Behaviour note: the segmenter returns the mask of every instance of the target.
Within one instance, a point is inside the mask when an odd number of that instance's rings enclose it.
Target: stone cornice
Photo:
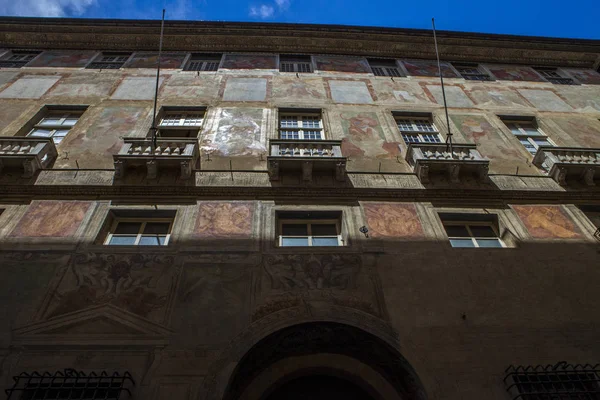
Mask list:
[[[164,51],[265,52],[327,54],[353,54],[367,56],[434,59],[435,55],[430,30],[322,25],[176,21],[167,21],[165,27]],[[160,29],[160,21],[59,19],[0,17],[0,44],[10,48],[121,50],[152,51],[157,49]],[[442,59],[448,60],[571,66],[592,68],[600,58],[600,40],[550,38],[439,31],[438,36]]]

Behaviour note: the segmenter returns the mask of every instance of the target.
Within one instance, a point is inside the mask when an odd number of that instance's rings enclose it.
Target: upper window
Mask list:
[[[368,59],[369,64],[374,75],[379,76],[384,76],[401,77],[402,75],[397,65],[395,60],[381,59]]]
[[[24,51],[14,50],[9,52],[2,57],[0,61],[0,67],[5,68],[20,68],[24,66],[32,60],[42,52],[38,51]]]
[[[530,120],[503,120],[504,123],[519,140],[522,144],[531,154],[535,154],[540,147],[545,146],[555,146],[537,125],[534,120],[528,119]]]
[[[564,76],[560,74],[557,68],[539,67],[534,69],[547,80],[552,83],[557,84],[562,84],[573,85],[574,83],[573,79]]]
[[[168,109],[163,112],[158,125],[160,136],[165,137],[196,137],[201,126],[202,126],[205,112],[204,108],[183,108],[181,109]]]
[[[297,112],[290,112],[285,111],[280,112],[279,121],[279,135],[281,139],[317,140],[321,140],[324,139],[322,118],[320,112],[303,113]]]
[[[280,55],[280,72],[312,73],[312,65],[310,56],[297,55]]]
[[[409,117],[396,115],[395,118],[397,126],[400,131],[403,138],[406,143],[441,143],[442,141],[437,129],[429,117]]]
[[[458,71],[464,79],[468,80],[472,80],[487,81],[491,80],[489,75],[483,72],[480,67],[476,64],[452,64]]]
[[[84,111],[63,111],[55,110],[57,111],[50,110],[35,124],[27,136],[38,137],[51,137],[55,144],[59,144],[69,132],[72,127],[77,123],[83,112]]]
[[[173,218],[155,218],[151,219],[145,218],[115,218],[104,243],[106,245],[139,245],[164,246],[168,245],[173,222]]]
[[[444,228],[449,238],[452,247],[475,248],[500,248],[505,246],[498,234],[497,220],[495,215],[477,214],[468,214],[464,215],[458,214],[448,214],[440,213]]]
[[[341,212],[283,212],[278,214],[278,245],[284,247],[293,246],[297,247],[322,246],[320,247],[343,246],[341,234]]]
[[[87,68],[92,69],[120,69],[129,58],[132,53],[111,52],[103,52],[100,56],[96,57],[94,61],[87,66]]]
[[[594,237],[600,241],[600,206],[592,206],[584,205],[579,207],[585,214],[592,224],[596,227],[596,231],[594,233]]]
[[[185,71],[217,71],[219,67],[222,56],[222,54],[208,54],[199,53],[195,54],[192,54],[190,59],[184,68]]]

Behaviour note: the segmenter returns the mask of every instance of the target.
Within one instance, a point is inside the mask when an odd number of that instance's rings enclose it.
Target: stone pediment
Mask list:
[[[118,308],[110,304],[106,304],[66,314],[47,320],[26,325],[13,330],[13,344],[25,346],[51,346],[55,345],[90,346],[150,346],[165,345],[170,331],[166,328],[131,313]]]

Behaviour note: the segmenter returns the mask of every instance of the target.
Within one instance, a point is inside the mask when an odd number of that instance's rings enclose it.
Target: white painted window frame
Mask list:
[[[469,226],[485,226],[489,227],[495,232],[496,238],[500,244],[503,249],[507,247],[503,240],[501,239],[497,229],[495,223],[491,221],[468,221],[466,220],[462,221],[458,221],[442,221],[444,228],[444,232],[446,232],[445,227],[448,226],[462,226],[466,228],[468,233],[469,233],[469,237],[458,237],[450,236],[446,234],[449,240],[462,240],[471,239],[472,243],[473,243],[475,248],[484,248],[489,249],[495,247],[480,247],[476,239],[494,239],[491,237],[478,237],[473,234]],[[467,247],[458,247],[451,246],[454,248],[469,248]]]
[[[73,127],[78,123],[81,118],[83,111],[64,110],[58,111],[53,111],[51,110],[46,113],[39,119],[26,136],[33,137],[51,137],[57,146],[68,135]],[[61,116],[60,120],[56,124],[46,125],[42,124],[44,120],[50,117],[57,116]],[[58,130],[68,130],[67,134],[57,143],[54,138],[55,135]],[[52,131],[49,136],[35,135],[35,131],[39,129],[48,130]],[[69,118],[74,118],[77,117],[77,122],[72,125],[61,125]]]
[[[399,115],[395,115],[394,118],[396,125],[402,136],[406,144],[415,143],[442,143],[442,138],[435,124],[431,118],[425,117],[416,117]],[[419,121],[424,121],[430,124],[433,130],[434,131],[423,130],[418,127],[417,122]],[[410,121],[412,129],[411,130],[400,128],[398,121]],[[438,140],[437,142],[433,142],[424,140],[424,135],[432,135],[437,136]],[[406,141],[405,135],[408,136],[417,137],[419,142],[410,141]]]
[[[282,132],[293,132],[297,131],[299,136],[298,140],[305,140],[312,141],[325,140],[323,120],[322,112],[280,112],[278,121],[279,127],[279,138],[283,139]],[[304,126],[304,117],[313,117],[318,119],[319,123],[319,127],[314,127]],[[295,117],[298,124],[299,125],[294,127],[282,126],[283,118]],[[304,131],[320,131],[320,139],[306,138],[304,136]]]
[[[110,229],[104,241],[104,245],[115,246],[126,246],[128,245],[119,245],[109,244],[119,223],[126,222],[141,223],[136,238],[135,243],[129,246],[138,246],[143,234],[145,228],[147,223],[152,223],[156,222],[161,223],[168,222],[169,224],[168,233],[166,234],[165,243],[164,245],[156,245],[159,246],[167,246],[169,245],[174,219],[172,218],[115,218],[111,225]],[[153,247],[152,245],[147,247]]]
[[[556,144],[539,127],[535,121],[529,120],[502,120],[511,133],[518,139],[520,143],[530,154],[535,155],[539,149],[540,146],[536,143],[534,139],[543,139],[549,142],[551,146],[556,147]],[[526,148],[520,141],[521,139],[525,139],[535,148],[535,152],[533,153]],[[525,128],[535,128],[540,135],[532,135],[526,132]],[[511,125],[515,125],[517,129],[521,132],[520,134],[514,133],[512,129],[511,130]]]
[[[338,219],[304,219],[297,218],[293,219],[282,219],[278,220],[278,246],[281,247],[339,247],[343,246],[343,242],[341,232],[341,221]],[[324,237],[331,238],[334,236],[312,236],[312,225],[326,225],[324,224],[330,225],[335,224],[337,233],[337,238],[338,246],[314,246],[312,243],[313,237]],[[307,225],[308,236],[292,236],[282,235],[284,224],[288,225],[292,224],[299,225]],[[283,238],[308,238],[308,246],[283,246]]]

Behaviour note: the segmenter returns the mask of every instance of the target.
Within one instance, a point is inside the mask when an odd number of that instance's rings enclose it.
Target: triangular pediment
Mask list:
[[[13,330],[14,343],[24,345],[44,345],[48,346],[55,345],[81,345],[136,346],[157,345],[166,343],[170,331],[165,327],[142,318],[136,315],[108,304],[94,307],[62,315],[58,317],[26,325]]]

